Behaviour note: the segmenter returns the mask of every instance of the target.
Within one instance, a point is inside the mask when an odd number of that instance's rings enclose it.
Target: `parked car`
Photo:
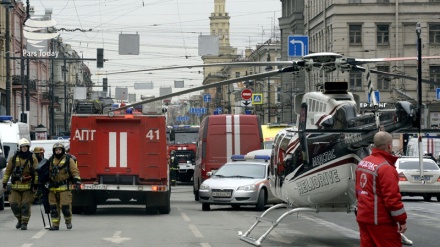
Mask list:
[[[253,205],[258,211],[263,211],[266,204],[274,204],[282,201],[273,195],[270,189],[269,181],[268,177],[270,156],[266,155],[255,155],[251,157],[248,155],[234,155],[230,158],[234,161],[226,163],[217,170],[214,174],[210,174],[210,178],[204,181],[200,187],[199,194],[199,200],[202,204],[202,211],[210,211],[210,205],[230,205],[234,208],[238,208],[243,205]]]
[[[440,169],[437,164],[431,159],[427,158],[423,158],[423,165],[424,177],[425,183],[423,184],[421,180],[420,167],[419,157],[402,157],[397,160],[396,164],[396,168],[399,175],[399,185],[402,196],[422,196],[425,201],[430,201],[432,196],[436,196],[438,201],[440,201]]]

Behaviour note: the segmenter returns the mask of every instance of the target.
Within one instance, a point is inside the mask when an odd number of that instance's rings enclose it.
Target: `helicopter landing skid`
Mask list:
[[[282,203],[273,206],[266,210],[261,216],[257,217],[256,218],[256,222],[251,226],[249,230],[244,233],[244,235],[240,230],[238,233],[240,239],[251,244],[255,246],[260,246],[262,242],[273,229],[278,226],[278,225],[285,217],[294,213],[305,212],[318,212],[318,210],[311,208],[295,208],[290,210],[283,214],[274,222],[274,221],[263,217],[269,212],[279,208],[287,208],[291,207],[288,204]],[[261,236],[257,239],[254,238],[249,236],[250,232],[262,221],[271,223],[271,227]]]

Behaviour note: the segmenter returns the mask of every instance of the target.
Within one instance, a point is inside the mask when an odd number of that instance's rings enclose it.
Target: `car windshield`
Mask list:
[[[399,162],[399,169],[404,170],[420,170],[419,161],[410,161],[403,160]],[[439,168],[435,163],[429,162],[424,162],[423,165],[423,169],[426,170],[439,170]]]
[[[266,167],[265,165],[257,164],[256,164],[255,164],[233,163],[235,164],[227,164],[220,168],[215,174],[215,176],[220,177],[232,177],[253,178],[265,178]]]

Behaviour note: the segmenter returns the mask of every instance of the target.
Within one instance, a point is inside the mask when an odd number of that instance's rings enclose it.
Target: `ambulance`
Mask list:
[[[280,123],[271,123],[273,124],[263,125],[261,127],[263,136],[264,148],[265,149],[272,149],[272,147],[274,140],[275,136],[277,135],[279,131],[284,129],[286,128],[293,127],[292,125]]]

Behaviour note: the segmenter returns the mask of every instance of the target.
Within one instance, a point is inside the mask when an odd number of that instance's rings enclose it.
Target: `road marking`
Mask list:
[[[118,244],[128,240],[131,240],[131,238],[123,237],[119,236],[121,235],[121,231],[118,231],[114,233],[113,237],[109,238],[103,238],[104,240],[109,241],[114,243],[118,243]]]
[[[38,239],[40,238],[47,233],[48,230],[46,229],[42,229],[42,230],[35,234],[32,238],[34,239]]]
[[[309,220],[316,222],[318,224],[325,226],[334,230],[338,232],[347,237],[358,239],[360,239],[360,233],[351,229],[343,227],[327,221],[320,219],[304,215],[302,217]]]
[[[194,236],[199,238],[203,238],[203,237],[202,233],[198,230],[196,226],[192,224],[190,224],[188,225],[192,232],[193,232]]]
[[[186,215],[188,214],[182,213],[181,214],[182,218],[187,222],[191,222],[190,218]]]

